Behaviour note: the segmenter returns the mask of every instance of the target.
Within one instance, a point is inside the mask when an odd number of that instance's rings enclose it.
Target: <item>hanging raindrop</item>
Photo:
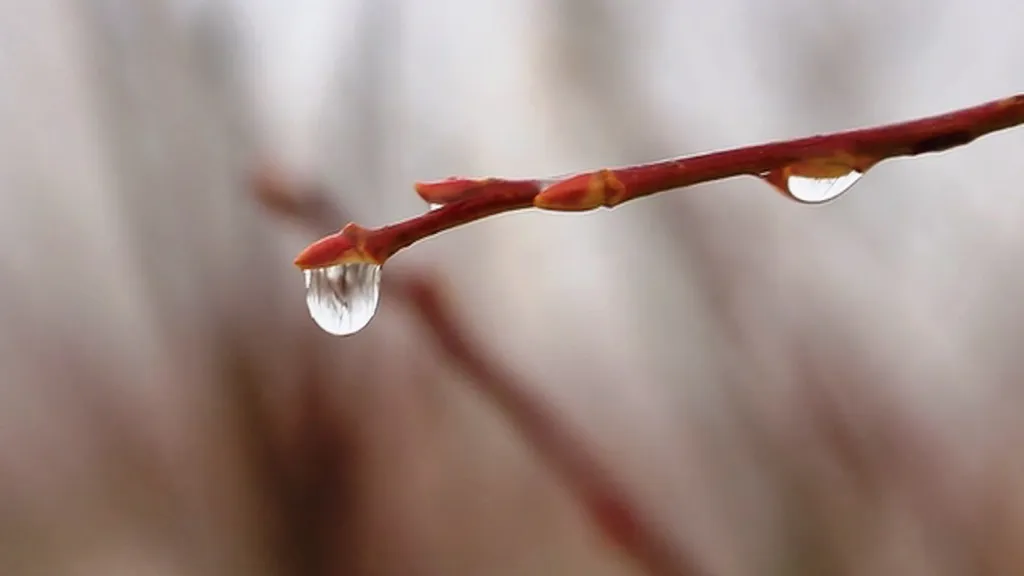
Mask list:
[[[368,263],[350,263],[321,268],[304,270],[307,293],[306,300],[309,312],[314,321],[326,332],[336,335],[351,335],[363,329],[373,317],[378,307],[381,275],[381,265]]]
[[[863,176],[862,172],[840,164],[814,164],[802,165],[796,164],[760,176],[774,186],[785,195],[798,202],[809,204],[820,204],[834,200],[854,186]]]

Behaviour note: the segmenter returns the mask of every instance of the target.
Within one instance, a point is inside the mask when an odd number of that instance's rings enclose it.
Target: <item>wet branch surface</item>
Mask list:
[[[612,206],[661,192],[743,175],[760,177],[788,196],[786,181],[792,176],[815,179],[833,178],[852,172],[864,173],[886,159],[939,152],[970,143],[979,137],[1024,123],[1024,93],[953,112],[905,122],[708,153],[621,168],[610,168],[549,179],[453,178],[414,185],[423,201],[440,206],[419,216],[372,230],[351,223],[307,246],[295,259],[296,266],[305,269],[359,262],[382,264],[397,252],[435,234],[505,212],[533,208],[557,211],[585,211]]]

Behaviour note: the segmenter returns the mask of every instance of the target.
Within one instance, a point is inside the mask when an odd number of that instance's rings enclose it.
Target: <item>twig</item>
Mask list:
[[[618,545],[652,575],[673,576],[692,576],[705,574],[692,554],[672,541],[661,527],[641,510],[626,491],[561,414],[486,353],[467,332],[436,281],[422,273],[401,272],[389,276],[389,289],[413,310],[440,350],[472,380],[475,385],[509,420],[541,458],[562,480],[579,500],[597,528],[611,541]],[[299,192],[279,178],[274,180],[276,193],[288,195],[290,201],[257,190],[257,198],[272,211],[279,212],[297,218],[312,229],[318,228],[320,223],[306,203],[316,207],[332,201],[314,189]]]
[[[294,261],[299,268],[315,268],[352,262],[382,263],[400,250],[437,233],[500,213],[534,207],[554,211],[585,211],[603,207],[613,207],[630,200],[673,189],[744,175],[760,177],[780,188],[787,177],[828,178],[852,171],[863,173],[885,159],[942,151],[969,143],[979,137],[1024,123],[1024,93],[955,112],[901,123],[751,146],[634,166],[593,171],[562,178],[543,179],[457,178],[415,184],[417,192],[425,201],[442,206],[417,217],[375,229],[368,229],[352,223],[306,247]]]

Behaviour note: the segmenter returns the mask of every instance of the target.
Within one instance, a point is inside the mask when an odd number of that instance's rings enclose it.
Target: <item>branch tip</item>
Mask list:
[[[385,259],[374,256],[366,250],[366,239],[373,232],[354,223],[349,223],[341,230],[331,235],[322,238],[306,247],[294,260],[294,265],[303,270],[328,267],[352,263],[371,263],[381,265]]]

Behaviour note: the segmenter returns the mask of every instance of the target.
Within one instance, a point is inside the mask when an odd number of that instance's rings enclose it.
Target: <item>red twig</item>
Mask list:
[[[389,291],[409,305],[440,350],[473,381],[476,386],[505,416],[579,500],[597,528],[653,575],[672,576],[692,576],[705,574],[692,554],[670,539],[657,523],[642,511],[565,418],[551,405],[493,358],[471,337],[437,283],[425,275],[405,272],[390,275]],[[297,219],[312,230],[318,229],[322,223],[316,212],[318,207],[329,205],[331,212],[342,212],[327,196],[317,189],[299,190],[282,179],[277,172],[264,172],[253,182],[257,199],[273,212]]]
[[[739,148],[621,168],[605,169],[562,178],[513,180],[494,178],[477,179],[456,178],[417,184],[415,189],[425,201],[443,206],[420,216],[376,229],[365,229],[351,222],[338,232],[316,241],[301,252],[294,262],[299,268],[315,268],[351,262],[383,263],[396,252],[434,234],[496,214],[533,207],[561,211],[582,211],[614,206],[633,199],[668,190],[743,175],[760,176],[778,187],[790,176],[826,178],[854,171],[863,173],[883,160],[946,150],[969,143],[978,137],[1024,123],[1024,95],[1018,95],[941,115],[901,123]]]

